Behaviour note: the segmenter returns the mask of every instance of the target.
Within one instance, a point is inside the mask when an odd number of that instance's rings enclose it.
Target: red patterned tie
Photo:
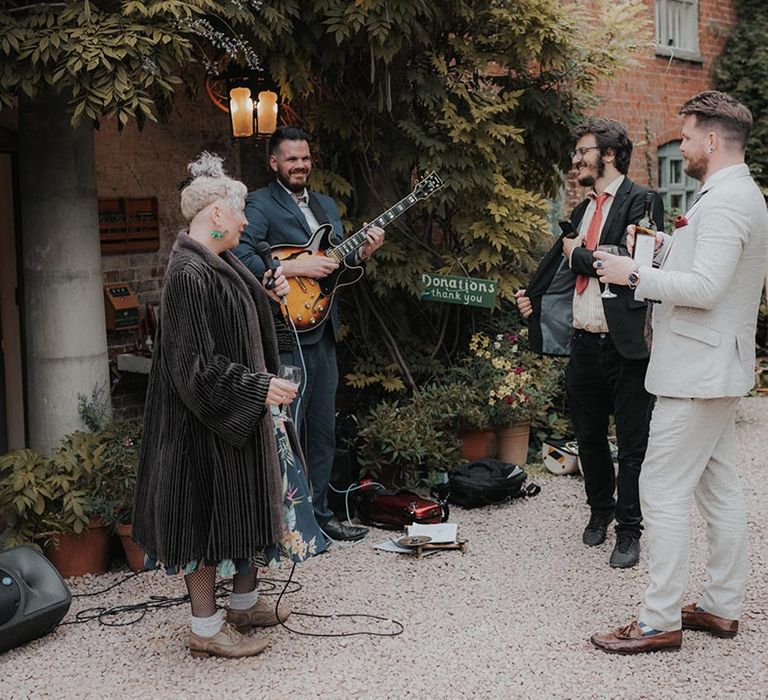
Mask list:
[[[602,209],[605,202],[611,195],[608,193],[602,193],[596,197],[596,207],[589,225],[585,242],[585,246],[587,250],[594,250],[598,243],[600,236],[600,232],[602,225]],[[582,275],[577,276],[575,289],[577,294],[581,294],[587,288],[590,276]]]

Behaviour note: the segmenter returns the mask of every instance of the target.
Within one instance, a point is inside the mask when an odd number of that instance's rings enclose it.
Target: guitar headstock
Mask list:
[[[437,173],[433,171],[427,175],[416,184],[413,191],[413,195],[418,199],[426,199],[440,189],[445,186],[445,184]]]

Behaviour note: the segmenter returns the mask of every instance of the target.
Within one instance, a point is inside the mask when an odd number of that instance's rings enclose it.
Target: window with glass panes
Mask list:
[[[701,61],[698,33],[698,0],[655,0],[656,54],[696,61]]]
[[[659,147],[658,152],[658,175],[659,191],[664,198],[665,212],[672,217],[685,212],[692,203],[699,186],[698,181],[685,174],[682,156],[679,149],[680,141],[674,141]]]

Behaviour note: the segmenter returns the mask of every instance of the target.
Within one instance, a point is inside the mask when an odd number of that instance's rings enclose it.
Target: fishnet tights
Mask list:
[[[192,573],[185,576],[184,578],[189,594],[193,617],[209,617],[215,614],[217,609],[215,595],[216,566],[205,566]],[[246,574],[236,573],[233,578],[233,592],[237,594],[250,593],[256,589],[257,581],[257,571],[256,567],[251,567]]]
[[[217,609],[215,598],[215,589],[216,567],[212,566],[204,566],[192,573],[184,576],[185,583],[189,594],[193,617],[209,617],[215,614]]]
[[[233,593],[240,594],[253,592],[256,588],[257,582],[257,569],[254,567],[250,567],[248,572],[244,574],[236,573],[233,578]]]

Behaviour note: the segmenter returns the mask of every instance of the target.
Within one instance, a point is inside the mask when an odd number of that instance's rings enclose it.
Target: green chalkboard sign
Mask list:
[[[431,301],[450,303],[470,306],[490,308],[494,307],[497,288],[496,281],[478,278],[445,275],[433,273],[422,273],[422,281],[424,286],[421,299]]]

